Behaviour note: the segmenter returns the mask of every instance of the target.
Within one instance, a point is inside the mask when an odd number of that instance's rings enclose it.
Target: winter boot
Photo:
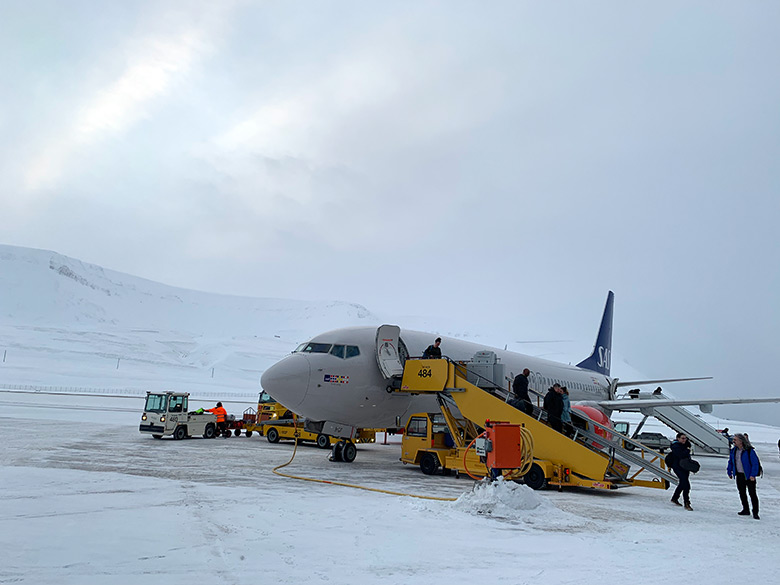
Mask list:
[[[674,504],[678,506],[682,506],[678,499],[672,498],[671,501]]]
[[[760,519],[759,515],[757,511],[753,512],[753,518],[757,520],[758,520]]]
[[[689,511],[693,511],[693,509],[690,504],[691,503],[686,503],[684,506],[685,510]]]
[[[742,511],[738,512],[738,515],[742,516],[746,516],[750,515],[750,511],[747,509],[743,509]]]

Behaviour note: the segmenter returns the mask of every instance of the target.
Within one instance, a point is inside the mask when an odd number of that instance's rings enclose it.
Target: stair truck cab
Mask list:
[[[214,438],[216,434],[216,415],[204,412],[202,413],[188,412],[188,403],[189,393],[165,392],[155,392],[147,391],[147,395],[139,429],[141,433],[151,434],[153,438],[158,439],[165,437],[172,437],[178,440],[195,436],[202,436],[206,438]]]

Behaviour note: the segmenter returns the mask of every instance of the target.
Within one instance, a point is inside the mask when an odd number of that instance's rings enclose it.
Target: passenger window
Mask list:
[[[409,422],[407,426],[407,435],[415,437],[427,437],[427,426],[428,420],[427,418],[413,417]]]
[[[346,347],[346,358],[350,358],[352,357],[359,356],[360,354],[359,348],[356,346],[351,346],[351,345]]]
[[[344,358],[344,354],[345,346],[343,345],[334,345],[330,352],[333,355],[339,358],[345,359]]]

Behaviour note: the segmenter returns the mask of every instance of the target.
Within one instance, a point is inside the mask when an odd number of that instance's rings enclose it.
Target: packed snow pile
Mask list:
[[[526,512],[538,509],[546,513],[557,509],[546,499],[541,498],[535,491],[525,486],[500,478],[494,481],[483,481],[476,483],[473,490],[460,496],[454,504],[455,508],[462,511],[494,516],[509,517],[518,515],[527,516]]]

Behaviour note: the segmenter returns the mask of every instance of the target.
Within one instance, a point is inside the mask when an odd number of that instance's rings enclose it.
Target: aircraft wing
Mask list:
[[[705,380],[714,379],[711,377],[694,377],[692,378],[659,379],[653,380],[645,380],[635,381],[619,382],[615,384],[615,388],[631,386],[639,386],[653,384],[667,383],[671,382],[690,381]]]
[[[638,411],[643,408],[652,407],[677,406],[695,406],[710,405],[733,404],[742,404],[765,403],[780,402],[780,397],[772,398],[750,398],[728,399],[697,399],[681,400],[660,398],[654,399],[631,399],[631,398],[612,400],[597,401],[598,406],[612,410],[625,411]]]

